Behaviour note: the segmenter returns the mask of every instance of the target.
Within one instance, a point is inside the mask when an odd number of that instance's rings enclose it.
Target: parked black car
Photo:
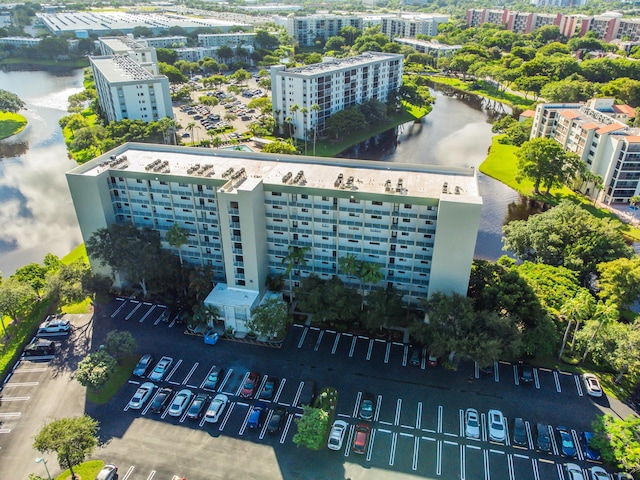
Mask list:
[[[165,409],[170,402],[173,396],[174,391],[171,387],[165,387],[160,389],[154,398],[152,403],[150,407],[150,411],[154,413],[160,413],[165,410]]]
[[[311,405],[315,399],[316,391],[316,384],[314,380],[309,380],[304,382],[303,388],[299,397],[298,405]]]
[[[269,421],[267,428],[268,433],[273,434],[278,433],[281,429],[284,421],[287,415],[285,410],[282,408],[277,408],[273,413]]]
[[[278,379],[274,377],[269,376],[259,396],[260,399],[271,400],[273,397],[278,384]]]
[[[362,393],[362,396],[358,415],[360,419],[364,420],[369,421],[373,420],[376,404],[375,398],[373,394],[368,392]]]
[[[551,442],[549,432],[549,427],[546,425],[541,423],[537,423],[536,430],[537,428],[537,449],[542,452],[551,452]]]
[[[521,382],[525,384],[529,384],[533,382],[534,379],[533,374],[533,368],[529,365],[521,361],[518,364],[518,376]]]
[[[192,403],[187,413],[187,418],[193,420],[197,420],[201,418],[204,413],[206,405],[210,402],[210,398],[207,394],[199,393],[195,398]]]
[[[513,444],[519,446],[527,446],[527,436],[524,422],[522,418],[518,417],[514,419],[513,438]]]
[[[209,390],[214,391],[221,380],[224,374],[224,368],[217,366],[213,366],[204,383],[202,388]]]
[[[24,351],[24,356],[45,356],[54,355],[56,351],[56,344],[52,341],[42,338],[35,337],[30,343],[25,346]]]

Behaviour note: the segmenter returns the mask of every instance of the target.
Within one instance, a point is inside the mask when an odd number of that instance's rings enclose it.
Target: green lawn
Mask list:
[[[105,462],[101,460],[91,460],[74,467],[74,472],[76,476],[83,480],[90,480],[95,479],[98,474],[105,464]],[[56,475],[55,480],[70,480],[70,471],[71,470],[67,469],[57,476]],[[51,472],[52,468],[50,463],[48,463]]]
[[[134,354],[122,358],[120,363],[117,367],[115,372],[109,380],[104,388],[99,392],[87,389],[87,399],[93,403],[102,405],[108,402],[111,398],[127,381],[131,376],[131,374],[137,363],[142,356],[138,354]]]
[[[518,148],[511,145],[502,145],[498,140],[504,136],[494,136],[488,156],[479,168],[482,173],[496,179],[528,197],[553,205],[557,204],[564,200],[568,200],[581,206],[592,214],[600,218],[608,218],[619,224],[620,231],[627,237],[635,241],[640,241],[640,229],[631,226],[622,222],[616,215],[605,209],[596,207],[590,200],[566,187],[558,188],[552,188],[549,195],[542,194],[536,195],[533,191],[534,184],[530,180],[516,181],[517,169],[517,162],[516,153]]]
[[[430,80],[435,83],[448,86],[457,90],[475,94],[487,98],[524,110],[528,109],[538,102],[535,101],[516,94],[502,91],[483,82],[475,81],[464,81],[458,78],[435,76],[429,76]]]
[[[23,116],[19,114],[15,113],[7,112],[0,112],[0,139],[7,138],[21,131],[26,127],[27,123],[27,119]]]

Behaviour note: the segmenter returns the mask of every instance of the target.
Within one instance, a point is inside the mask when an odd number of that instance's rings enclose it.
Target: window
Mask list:
[[[403,218],[403,223],[410,223],[411,219],[407,218]]]
[[[406,209],[411,209],[412,207],[412,205],[410,204],[405,204],[404,207]]]
[[[232,209],[236,209],[240,208],[238,206],[238,202],[233,201],[231,202],[230,203],[230,208]]]
[[[242,263],[243,261],[243,256],[241,255],[236,255],[235,258],[236,262]]]
[[[382,202],[377,201],[373,201],[372,203],[373,205],[382,206]]]
[[[271,192],[271,195],[274,196],[282,196],[282,193],[280,192]]]
[[[242,249],[242,243],[238,242],[234,242],[234,248],[238,249]]]
[[[235,223],[239,223],[240,221],[240,219],[238,215],[233,215],[231,218],[232,222]]]

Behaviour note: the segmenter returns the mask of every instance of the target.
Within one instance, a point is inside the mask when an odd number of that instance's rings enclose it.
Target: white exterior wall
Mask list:
[[[472,170],[381,164],[374,162],[238,152],[159,145],[126,144],[66,173],[84,242],[98,229],[115,222],[129,222],[139,227],[147,226],[159,230],[164,248],[178,254],[164,239],[169,228],[176,223],[187,230],[189,237],[181,252],[185,264],[212,267],[217,280],[226,282],[230,288],[264,292],[267,275],[284,275],[287,266],[283,262],[290,245],[309,248],[305,265],[291,272],[294,285],[312,272],[327,280],[335,275],[356,288],[360,283],[354,278],[349,279],[338,270],[339,259],[350,254],[362,260],[379,264],[384,278],[376,287],[394,285],[408,303],[415,304],[435,291],[466,293],[477,233],[482,202],[477,193],[477,180]],[[353,177],[354,189],[334,184],[337,171]],[[123,156],[128,156],[126,169],[110,164]],[[167,168],[158,170],[151,167],[162,161],[167,161]],[[194,171],[211,165],[210,175]],[[448,194],[443,194],[443,181],[450,186]],[[287,171],[292,172],[287,181],[281,180]],[[244,178],[239,171],[239,167],[246,168]],[[394,184],[385,188],[385,178]]]
[[[231,33],[227,34],[198,34],[198,42],[200,46],[207,47],[217,47],[225,45],[232,47],[238,45],[253,45],[255,40],[255,33]]]

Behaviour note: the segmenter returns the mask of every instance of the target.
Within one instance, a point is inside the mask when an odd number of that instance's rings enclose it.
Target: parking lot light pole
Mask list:
[[[43,459],[45,458],[39,457],[35,459],[36,463],[43,463],[47,474],[48,480],[52,480],[52,478],[50,474],[48,469],[46,460]]]

